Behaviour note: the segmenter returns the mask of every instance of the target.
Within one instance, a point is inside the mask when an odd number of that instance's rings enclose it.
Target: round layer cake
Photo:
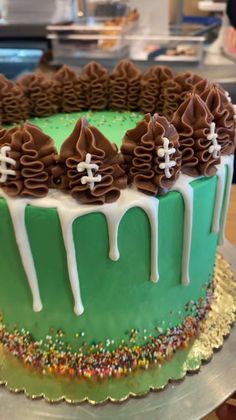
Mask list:
[[[3,78],[1,118],[4,124],[27,118],[26,122],[19,125],[7,126],[0,131],[0,216],[1,239],[4,245],[0,251],[0,309],[2,316],[0,327],[0,343],[28,366],[44,371],[82,377],[103,377],[117,376],[167,360],[179,348],[186,347],[198,333],[209,309],[214,286],[212,281],[218,241],[222,243],[233,168],[233,153],[235,145],[235,128],[234,111],[227,95],[220,87],[213,85],[195,75],[173,75],[170,69],[156,66],[142,74],[130,63],[122,62],[110,76],[105,70],[92,63],[78,76],[68,68],[62,68],[50,82],[43,76],[28,75],[15,85]],[[14,105],[18,107],[18,119]]]

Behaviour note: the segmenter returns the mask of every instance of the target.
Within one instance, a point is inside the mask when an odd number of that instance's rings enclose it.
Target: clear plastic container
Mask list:
[[[193,36],[186,33],[178,35],[175,28],[174,34],[161,35],[157,34],[146,34],[142,32],[137,22],[131,22],[124,25],[105,25],[100,22],[93,21],[92,23],[85,22],[83,25],[59,26],[48,26],[48,38],[51,40],[55,59],[61,56],[75,57],[84,57],[92,59],[109,57],[116,58],[125,49],[127,58],[138,60],[152,60],[162,63],[171,63],[169,62],[182,63],[197,64],[201,62],[203,58],[203,50],[204,36]]]
[[[122,2],[118,8],[118,2],[104,2],[100,1],[96,3],[96,8],[91,8],[90,13],[88,17],[79,18],[76,23],[69,25],[50,25],[47,27],[48,37],[51,41],[54,53],[54,57],[67,56],[99,58],[106,57],[112,55],[120,54],[121,50],[125,50],[128,56],[129,44],[128,35],[132,34],[135,29],[138,25],[139,17],[137,10],[129,10],[124,3],[121,9]],[[114,16],[107,16],[112,12]],[[97,6],[105,6],[100,8]]]

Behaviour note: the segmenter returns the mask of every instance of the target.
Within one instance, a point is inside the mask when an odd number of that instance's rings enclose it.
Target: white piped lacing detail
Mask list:
[[[211,155],[212,153],[213,158],[216,159],[220,157],[220,155],[219,153],[221,149],[221,147],[218,143],[217,141],[218,135],[215,130],[215,124],[213,121],[210,125],[210,132],[207,136],[207,140],[209,140],[213,142],[213,143],[209,148],[208,150]]]
[[[14,175],[16,174],[15,170],[14,170],[7,168],[7,164],[13,165],[14,166],[16,165],[16,161],[5,154],[10,151],[12,151],[11,150],[10,146],[4,146],[0,148],[0,172],[1,176],[0,179],[0,183],[3,183],[7,181],[8,174],[9,175]]]
[[[169,148],[169,139],[165,137],[162,138],[163,142],[163,148],[159,148],[157,152],[158,156],[165,159],[165,162],[163,162],[159,164],[159,168],[165,171],[165,174],[166,178],[171,178],[172,174],[171,174],[169,169],[177,165],[175,161],[170,159],[170,155],[174,154],[176,151],[177,150],[173,147],[174,148]]]
[[[99,167],[97,164],[93,164],[89,162],[91,162],[91,155],[92,154],[88,153],[86,155],[85,161],[81,162],[77,165],[77,171],[80,172],[87,171],[87,175],[86,175],[81,178],[81,182],[83,185],[89,183],[89,187],[91,191],[93,191],[95,184],[95,182],[101,182],[102,178],[102,176],[100,174],[96,176],[93,176],[93,169],[95,172],[98,171]]]

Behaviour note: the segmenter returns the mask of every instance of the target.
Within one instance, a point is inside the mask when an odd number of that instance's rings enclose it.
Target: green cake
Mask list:
[[[235,141],[234,109],[222,88],[211,84],[195,75],[173,75],[169,69],[156,66],[142,75],[131,63],[121,62],[111,75],[93,62],[78,76],[65,66],[50,82],[42,76],[29,75],[15,85],[8,81],[9,99],[13,92],[18,101],[19,118],[5,106],[3,93],[1,116],[4,127],[0,132],[0,227],[2,246],[0,252],[0,345],[29,368],[45,375],[62,375],[95,381],[126,376],[141,368],[148,368],[160,363],[166,363],[178,351],[188,346],[198,334],[210,308],[214,293],[214,267],[218,242],[222,244],[232,178]],[[37,82],[44,105],[32,93]],[[26,123],[8,125],[26,118]],[[45,96],[51,86],[54,90]],[[157,91],[153,97],[155,82]],[[68,85],[71,90],[68,100]],[[121,82],[121,74],[126,83]]]

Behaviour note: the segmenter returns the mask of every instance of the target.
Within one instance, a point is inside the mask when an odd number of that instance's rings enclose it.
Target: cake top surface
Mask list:
[[[36,125],[43,130],[43,132],[54,139],[57,150],[59,151],[63,143],[73,130],[75,125],[80,118],[86,118],[91,125],[99,129],[111,142],[116,144],[120,149],[123,137],[126,131],[135,126],[143,117],[143,113],[124,111],[123,112],[108,110],[104,110],[98,112],[90,111],[86,111],[67,113],[63,113],[52,115],[48,117],[34,117],[29,120],[31,123]]]

